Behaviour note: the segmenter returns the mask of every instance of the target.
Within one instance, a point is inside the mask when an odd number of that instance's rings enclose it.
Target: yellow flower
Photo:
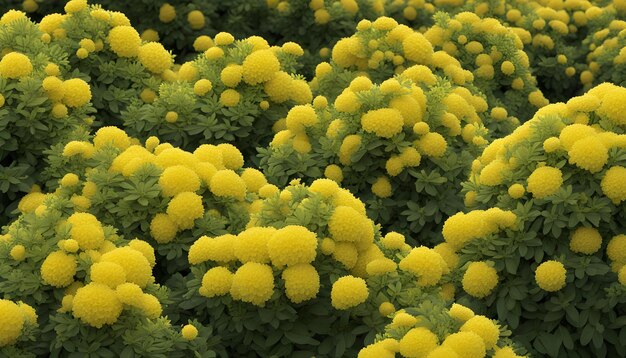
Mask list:
[[[199,96],[203,96],[207,93],[212,89],[212,84],[210,80],[206,79],[201,79],[197,81],[196,81],[194,85],[194,93]]]
[[[230,292],[234,276],[226,267],[218,266],[210,269],[205,273],[202,279],[202,285],[200,289],[200,293],[201,295],[209,298],[218,296],[222,296]]]
[[[602,238],[599,232],[595,228],[585,227],[578,227],[574,232],[570,240],[570,248],[573,252],[578,253],[590,255],[598,251],[602,244]]]
[[[181,331],[181,336],[182,334],[183,338],[189,341],[194,340],[198,335],[198,331],[196,327],[190,324],[188,324],[183,327]]]
[[[626,200],[626,168],[619,166],[614,166],[607,170],[603,177],[601,181],[601,185],[602,191],[614,204],[619,205],[621,202]]]
[[[200,237],[189,249],[188,259],[190,264],[195,265],[209,260],[224,263],[230,262],[235,260],[234,248],[236,237],[230,234],[223,235],[211,238],[207,236]]]
[[[606,249],[607,255],[612,261],[622,262],[626,262],[626,235],[617,235],[610,240],[608,244]]]
[[[140,62],[150,71],[157,74],[160,74],[171,67],[173,63],[172,55],[158,42],[150,42],[143,45],[138,49],[138,53],[137,55]]]
[[[33,71],[33,67],[29,58],[25,55],[20,53],[14,52],[10,52],[2,57],[0,61],[0,76],[6,78],[13,79],[17,79],[28,75]]]
[[[18,305],[11,301],[3,299],[0,299],[0,347],[10,345],[16,342],[20,335],[24,324],[24,316]]]
[[[339,310],[343,310],[355,307],[366,301],[369,295],[369,291],[366,282],[362,279],[349,275],[347,276],[343,276],[333,283],[331,291],[331,302],[333,307]]]
[[[607,162],[608,158],[608,150],[600,139],[596,136],[590,136],[576,141],[568,152],[570,164],[574,164],[580,168],[587,170],[593,173],[600,171]]]
[[[508,190],[508,193],[510,197],[514,199],[518,199],[522,197],[525,193],[525,189],[523,185],[522,185],[518,183],[511,185]]]
[[[350,206],[337,206],[328,221],[328,229],[333,239],[337,241],[352,242],[352,243],[365,242],[372,242],[374,235],[372,225],[369,219]]]
[[[231,65],[226,67],[221,71],[220,78],[223,84],[229,87],[236,87],[240,82],[242,78],[243,67],[239,65]]]
[[[442,262],[445,266],[445,262],[441,256],[435,251],[424,246],[421,246],[417,248],[413,248],[407,256],[400,261],[399,266],[401,270],[408,271],[419,277],[417,283],[421,286],[431,286],[438,283],[442,276],[444,267],[442,267]]]
[[[69,107],[78,107],[82,106],[86,104],[91,100],[92,96],[91,92],[90,87],[84,80],[80,79],[71,79],[63,82],[63,102]]]
[[[298,264],[289,267],[283,271],[282,276],[285,283],[285,288],[286,294],[290,301],[296,304],[315,298],[320,288],[320,278],[315,268],[309,264]]]
[[[317,236],[306,228],[301,226],[289,225],[276,231],[268,240],[267,245],[269,256],[273,265],[280,268],[286,265],[289,266],[300,264],[307,264],[315,260],[317,252]]]
[[[373,133],[380,137],[389,138],[401,132],[403,127],[404,121],[401,112],[396,109],[388,108],[382,108],[384,109],[372,110],[369,111],[361,117],[361,125],[366,132]]]
[[[207,50],[213,46],[213,41],[210,36],[205,35],[201,35],[195,39],[194,44],[193,42],[193,47],[196,52],[202,52]]]
[[[111,29],[107,38],[112,51],[119,57],[134,57],[138,55],[141,44],[141,38],[138,32],[132,26],[118,26]]]
[[[377,196],[381,198],[386,198],[392,195],[392,188],[390,183],[387,177],[383,176],[380,177],[379,178],[378,177],[372,186],[371,191]]]
[[[150,227],[150,231],[151,235],[157,243],[164,244],[172,241],[175,237],[178,231],[178,228],[176,224],[167,214],[160,213],[155,215],[151,222]]]
[[[394,305],[390,302],[387,301],[382,303],[379,306],[379,312],[382,316],[386,317],[396,312],[396,309]]]
[[[339,185],[335,182],[331,180],[327,179],[316,179],[311,184],[309,188],[310,192],[319,193],[323,196],[328,198],[333,196],[337,193],[339,189]]]
[[[159,179],[159,186],[160,186],[164,196],[172,197],[182,192],[196,192],[200,187],[200,180],[197,174],[193,170],[181,165],[176,165],[167,168],[163,171]]]
[[[205,25],[205,18],[204,14],[200,11],[198,10],[194,10],[189,12],[187,16],[187,20],[193,30],[198,30],[202,29]]]
[[[535,168],[527,180],[527,188],[528,192],[532,193],[534,197],[539,199],[544,198],[557,192],[560,188],[563,182],[561,171],[557,168],[546,166]]]
[[[623,114],[626,113],[626,106],[623,99],[626,94],[626,88],[616,86],[612,86],[605,94],[602,99],[602,103],[597,111],[600,115],[604,116],[614,123],[621,126],[626,125],[626,116]]]
[[[67,2],[64,8],[67,13],[70,14],[74,13],[79,12],[87,8],[88,4],[87,5],[87,0],[72,0]]]
[[[168,23],[172,21],[176,18],[176,8],[168,3],[165,3],[160,7],[159,12],[159,20],[164,23]]]
[[[485,348],[489,350],[495,347],[500,335],[500,330],[498,326],[493,321],[486,317],[481,315],[477,315],[468,319],[460,328],[460,332],[471,332],[475,333],[481,337],[485,345]]]
[[[399,343],[399,353],[404,357],[425,357],[438,346],[439,341],[436,335],[428,329],[424,327],[416,327],[418,328],[413,328],[406,333]]]
[[[88,213],[73,213],[67,220],[68,223],[72,225],[70,231],[71,238],[77,241],[81,249],[85,250],[92,249],[98,249],[104,241],[104,232],[101,224],[96,217]]]
[[[204,208],[201,196],[191,192],[183,192],[176,195],[169,203],[167,209],[167,213],[172,220],[179,228],[184,230],[192,228],[196,219],[201,218],[204,214]]]
[[[222,105],[226,107],[232,107],[237,105],[240,101],[241,96],[240,95],[236,90],[232,89],[228,89],[224,91],[223,91],[221,95],[220,96],[220,100],[219,100]]]
[[[404,55],[407,59],[420,64],[430,64],[432,59],[433,53],[433,46],[421,33],[415,32],[403,39],[402,44]]]
[[[21,261],[24,260],[26,254],[26,250],[24,246],[22,245],[16,245],[10,250],[10,254],[11,258],[17,261]]]
[[[245,181],[232,170],[227,169],[217,171],[212,177],[210,183],[210,190],[214,195],[224,197],[232,197],[240,200],[244,200],[247,190]]]
[[[72,304],[72,312],[74,316],[89,325],[96,328],[100,328],[104,325],[110,325],[116,322],[123,309],[123,305],[116,295],[116,291],[105,285],[93,282],[83,287],[79,288],[74,296]]]
[[[463,322],[467,321],[473,317],[475,315],[473,311],[469,308],[459,304],[455,303],[454,302],[449,310],[449,314],[451,317]]]
[[[260,50],[254,52],[247,56],[243,62],[243,78],[246,83],[252,85],[268,81],[273,77],[276,72],[280,71],[280,63],[274,53],[270,50]]]
[[[366,266],[366,271],[369,276],[374,276],[383,275],[395,271],[397,268],[397,264],[393,260],[385,258],[379,258],[369,262]]]
[[[566,286],[566,270],[563,264],[557,261],[550,260],[544,262],[538,266],[535,272],[535,279],[538,286],[544,290],[550,292],[555,292]]]
[[[93,144],[96,148],[100,148],[108,144],[110,144],[120,149],[124,150],[130,146],[130,139],[128,135],[122,130],[116,127],[110,126],[101,127],[96,133],[93,139]]]
[[[126,275],[126,281],[134,283],[143,288],[153,281],[152,272],[152,268],[149,261],[141,252],[130,247],[119,247],[103,254],[100,259],[100,262],[109,262],[114,263],[122,267]]]
[[[309,105],[299,105],[293,107],[288,113],[286,119],[286,126],[291,132],[296,133],[304,132],[304,128],[313,126],[318,123],[318,118],[316,113],[313,107]]]
[[[128,305],[137,305],[143,296],[143,292],[141,288],[137,285],[133,283],[124,283],[117,286],[115,290],[116,291],[116,295],[121,302]]]
[[[442,344],[442,347],[450,348],[461,357],[466,358],[482,358],[486,356],[486,348],[482,338],[474,332],[460,332],[449,335]]]
[[[251,303],[257,306],[263,306],[272,296],[274,292],[274,275],[271,267],[267,265],[253,262],[249,262],[242,265],[236,272],[233,277],[230,293],[233,299]]]
[[[240,233],[234,243],[234,255],[242,263],[250,262],[267,263],[270,259],[267,246],[267,243],[272,235],[276,232],[276,229],[269,227],[252,227]]]
[[[487,296],[491,293],[498,283],[498,276],[496,270],[484,262],[471,262],[463,276],[462,283],[463,289],[469,294],[477,298],[483,298]]]
[[[419,139],[418,144],[418,148],[422,154],[433,157],[437,158],[443,156],[447,148],[447,143],[445,139],[441,134],[434,132],[430,132],[425,134]]]
[[[113,262],[98,262],[91,265],[90,276],[92,282],[100,283],[108,286],[114,289],[119,285],[126,282],[126,274],[123,267]]]
[[[352,134],[347,136],[343,140],[339,150],[339,159],[342,165],[347,165],[351,164],[351,156],[360,148],[361,144],[361,135]]]
[[[398,250],[402,248],[404,246],[405,242],[405,238],[402,234],[395,232],[388,232],[381,240],[382,243],[385,248],[390,249]]]

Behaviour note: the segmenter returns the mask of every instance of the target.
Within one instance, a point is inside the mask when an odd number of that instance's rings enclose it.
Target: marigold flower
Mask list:
[[[333,307],[339,310],[346,310],[357,306],[366,301],[369,295],[369,291],[366,283],[363,279],[349,275],[350,276],[343,276],[333,283],[331,291],[331,302]]]
[[[491,293],[498,283],[498,276],[496,270],[484,262],[471,262],[463,276],[462,283],[463,289],[469,294],[477,298],[483,298],[487,296]]]
[[[274,292],[274,275],[271,267],[267,265],[254,262],[247,262],[240,267],[236,272],[233,277],[230,293],[233,299],[251,303],[257,306],[263,306],[272,296]]]

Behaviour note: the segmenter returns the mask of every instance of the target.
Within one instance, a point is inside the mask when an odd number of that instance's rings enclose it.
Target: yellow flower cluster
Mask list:
[[[37,325],[37,315],[32,307],[22,302],[15,303],[5,299],[0,299],[0,347],[4,347],[15,343],[21,335],[24,327]]]

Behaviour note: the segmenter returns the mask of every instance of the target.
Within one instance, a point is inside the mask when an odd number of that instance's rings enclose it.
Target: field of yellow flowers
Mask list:
[[[180,358],[201,357],[515,358],[519,357],[604,358],[626,357],[626,0],[171,0],[101,1],[0,0],[0,357]]]

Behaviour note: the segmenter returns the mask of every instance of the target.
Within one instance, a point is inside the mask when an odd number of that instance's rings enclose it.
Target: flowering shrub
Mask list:
[[[439,228],[447,216],[463,208],[462,196],[454,189],[468,173],[472,161],[487,141],[488,131],[481,123],[488,106],[484,99],[463,87],[453,85],[449,80],[436,76],[426,66],[416,65],[377,86],[364,76],[355,78],[332,105],[326,105],[327,100],[321,96],[315,98],[313,106],[297,106],[291,109],[286,118],[285,129],[277,133],[269,147],[261,151],[261,165],[270,180],[283,184],[292,176],[311,178],[325,176],[340,183],[360,196],[368,206],[370,216],[389,229],[407,233],[420,233],[415,237],[419,243],[440,242]]]
[[[382,237],[378,228],[365,214],[364,203],[329,179],[317,179],[309,188],[295,181],[281,191],[270,183],[258,190],[265,199],[252,204],[256,209],[246,230],[237,235],[202,236],[190,247],[188,259],[192,267],[180,305],[190,311],[185,314],[213,324],[218,335],[228,344],[227,350],[235,354],[264,356],[301,354],[327,356],[355,356],[362,341],[371,342],[377,332],[383,330],[385,317],[401,307],[425,300],[449,303],[454,293],[450,291],[448,259],[454,260],[454,255],[440,254],[438,250],[421,247],[413,249],[405,243],[402,235],[392,232]]]
[[[581,73],[580,80],[587,90],[594,85],[605,82],[611,82],[620,85],[625,85],[625,73],[626,53],[621,49],[626,45],[624,42],[624,34],[623,30],[626,29],[626,22],[622,20],[612,20],[607,26],[589,34],[583,43],[589,49],[589,53],[586,58],[587,66],[587,70]]]
[[[411,307],[396,312],[393,316],[392,322],[386,326],[384,333],[377,336],[377,342],[362,349],[357,357],[364,358],[395,357],[397,352],[403,357],[449,358],[462,357],[508,357],[513,358],[522,357],[516,354],[525,350],[509,339],[511,332],[485,316],[477,315],[469,308],[455,303],[450,307],[434,302],[427,301],[422,303],[417,307]]]
[[[31,348],[38,354],[93,354],[97,356],[126,354],[172,356],[182,357],[188,354],[211,353],[209,347],[213,341],[187,340],[162,314],[162,302],[167,302],[168,289],[155,283],[151,272],[155,262],[154,250],[147,242],[139,240],[126,241],[118,235],[113,227],[104,225],[92,214],[73,209],[76,205],[61,193],[49,195],[35,211],[23,215],[9,226],[0,243],[0,255],[4,264],[0,268],[0,292],[5,297],[30,303],[32,307],[24,306],[22,315],[14,317],[15,309],[9,301],[0,301],[2,311],[2,345],[14,343],[24,326],[20,340],[36,341]],[[3,352],[17,352],[21,344],[14,347],[2,348]],[[201,328],[206,339],[211,333],[209,329]],[[31,329],[39,321],[42,332]],[[9,320],[11,329],[3,320]],[[53,331],[52,335],[44,333]]]
[[[34,309],[30,306],[20,301],[18,302],[2,299],[0,302],[0,331],[2,334],[0,340],[0,353],[6,356],[27,357],[34,357],[32,342],[38,331],[37,315]]]
[[[457,214],[448,219],[443,228],[444,239],[459,253],[462,278],[459,282],[465,293],[459,302],[466,302],[509,325],[519,340],[535,353],[555,357],[579,352],[579,356],[618,356],[624,354],[624,342],[619,336],[626,297],[622,277],[624,259],[620,253],[624,231],[624,202],[626,198],[625,141],[622,105],[626,89],[603,83],[581,96],[572,98],[565,104],[554,104],[541,109],[534,118],[517,129],[510,136],[496,140],[486,148],[473,165],[470,180],[464,184],[467,205],[474,211]]]
[[[4,224],[16,208],[19,197],[30,190],[34,183],[46,179],[40,175],[44,165],[44,152],[51,146],[88,127],[92,120],[87,116],[94,111],[90,101],[92,96],[90,86],[83,80],[61,72],[60,67],[66,64],[66,56],[60,47],[47,45],[41,41],[39,32],[35,24],[26,19],[22,12],[14,12],[11,17],[2,17],[5,25],[0,25],[0,47],[6,49],[0,63],[0,154],[0,224]]]
[[[181,81],[163,84],[153,102],[148,104],[136,103],[130,107],[124,117],[124,123],[130,134],[144,139],[151,134],[177,145],[192,149],[203,143],[220,143],[225,141],[234,144],[241,149],[247,159],[254,156],[257,146],[265,146],[271,139],[273,125],[284,116],[292,105],[310,103],[312,99],[311,91],[307,83],[295,72],[298,66],[298,57],[302,56],[303,50],[299,45],[289,42],[280,47],[272,47],[262,38],[255,36],[236,41],[231,34],[223,32],[216,35],[212,42],[216,45],[209,48],[194,61],[183,64],[177,74]]]

